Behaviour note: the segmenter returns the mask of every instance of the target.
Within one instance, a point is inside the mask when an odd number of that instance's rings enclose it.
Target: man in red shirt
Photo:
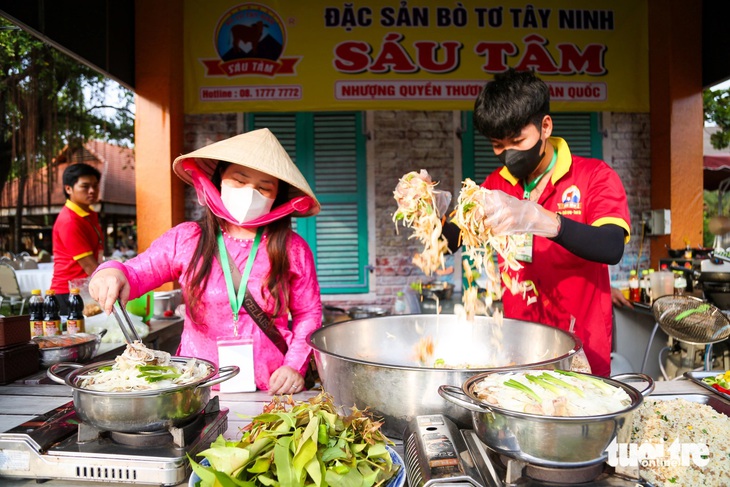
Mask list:
[[[518,258],[522,267],[518,270],[505,270],[513,281],[534,283],[534,290],[516,294],[506,291],[502,297],[505,317],[541,323],[567,330],[572,329],[581,340],[593,374],[609,376],[612,335],[612,304],[608,265],[619,263],[630,234],[630,219],[625,191],[617,174],[603,161],[572,155],[564,139],[551,136],[553,125],[549,112],[549,87],[531,72],[517,72],[511,69],[487,84],[475,102],[474,124],[478,131],[489,139],[496,155],[505,166],[489,175],[481,186],[491,190],[482,202],[487,217],[483,223],[496,235],[515,235],[520,243]],[[455,239],[452,226],[444,226],[444,232],[453,250]]]
[[[63,183],[67,201],[56,219],[53,229],[53,242],[54,272],[51,287],[55,292],[61,307],[61,315],[67,314],[67,304],[70,280],[87,278],[96,268],[103,253],[103,242],[102,233],[97,214],[91,207],[99,199],[99,184],[101,173],[89,164],[77,163],[68,166],[63,175]]]

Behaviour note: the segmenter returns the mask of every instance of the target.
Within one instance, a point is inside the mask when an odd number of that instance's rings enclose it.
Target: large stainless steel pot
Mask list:
[[[631,373],[615,376],[611,379],[595,376],[591,376],[613,386],[622,388],[631,398],[631,404],[624,409],[611,414],[577,417],[558,417],[518,412],[494,406],[480,399],[473,391],[475,385],[494,372],[485,372],[471,377],[464,382],[461,388],[450,385],[439,386],[439,394],[449,401],[471,411],[473,429],[482,442],[499,453],[532,464],[551,467],[578,467],[591,465],[605,461],[607,456],[606,450],[624,424],[630,424],[631,412],[640,406],[644,397],[654,390],[654,381],[645,374]],[[647,382],[648,386],[641,392],[618,379],[637,379]]]
[[[106,431],[133,432],[144,432],[157,431],[184,424],[195,415],[204,409],[210,398],[211,386],[230,379],[239,373],[239,366],[224,366],[219,369],[211,362],[201,359],[195,359],[209,367],[209,373],[201,379],[179,387],[149,391],[107,392],[89,390],[79,387],[82,376],[96,371],[102,367],[114,365],[114,361],[98,362],[84,366],[73,363],[61,363],[52,365],[47,372],[48,377],[60,384],[65,384],[73,388],[73,397],[74,409],[83,422]],[[171,360],[182,365],[191,358],[174,356]],[[64,378],[57,372],[68,368],[76,368]]]
[[[389,316],[342,322],[318,329],[307,338],[313,349],[318,372],[325,390],[330,393],[338,404],[348,407],[354,404],[361,409],[366,407],[385,420],[382,430],[388,436],[401,438],[409,422],[419,415],[444,414],[461,427],[471,427],[470,412],[438,396],[438,389],[441,384],[461,385],[468,377],[486,370],[506,370],[529,367],[569,369],[574,355],[582,348],[582,343],[574,334],[541,324],[507,319],[499,326],[489,317],[477,317],[473,323],[457,318],[454,314],[440,315],[417,314]],[[415,346],[425,337],[433,338],[435,359],[442,359],[449,365],[463,365],[456,369],[435,368],[430,364],[422,364],[416,359]]]

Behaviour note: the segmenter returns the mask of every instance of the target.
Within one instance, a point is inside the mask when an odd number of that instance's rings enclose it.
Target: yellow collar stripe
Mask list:
[[[83,218],[87,216],[91,213],[85,211],[79,206],[73,202],[69,199],[67,199],[65,205],[67,207],[79,216]]]

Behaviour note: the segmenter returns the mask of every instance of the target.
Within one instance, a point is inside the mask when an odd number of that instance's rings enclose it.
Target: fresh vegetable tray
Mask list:
[[[725,373],[724,369],[714,371],[693,371],[685,372],[684,377],[694,382],[704,388],[709,390],[723,398],[730,400],[730,394],[724,393],[714,388],[703,380],[708,377],[714,377]],[[730,415],[730,407],[727,412],[723,411],[726,414]]]
[[[405,466],[403,460],[395,450],[389,446],[386,447],[394,463],[401,467],[395,477],[391,478],[388,482],[385,487],[404,487],[406,483],[406,475]],[[189,480],[188,487],[197,487],[199,482],[201,481],[200,477],[193,471]],[[210,463],[207,459],[203,459],[200,463],[204,466],[209,467]]]

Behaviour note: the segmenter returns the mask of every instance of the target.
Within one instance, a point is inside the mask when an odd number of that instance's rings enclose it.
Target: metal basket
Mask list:
[[[701,299],[691,296],[662,296],[654,301],[652,308],[655,319],[664,332],[676,339],[690,344],[701,345],[713,344],[726,339],[730,336],[730,320],[720,309]]]

